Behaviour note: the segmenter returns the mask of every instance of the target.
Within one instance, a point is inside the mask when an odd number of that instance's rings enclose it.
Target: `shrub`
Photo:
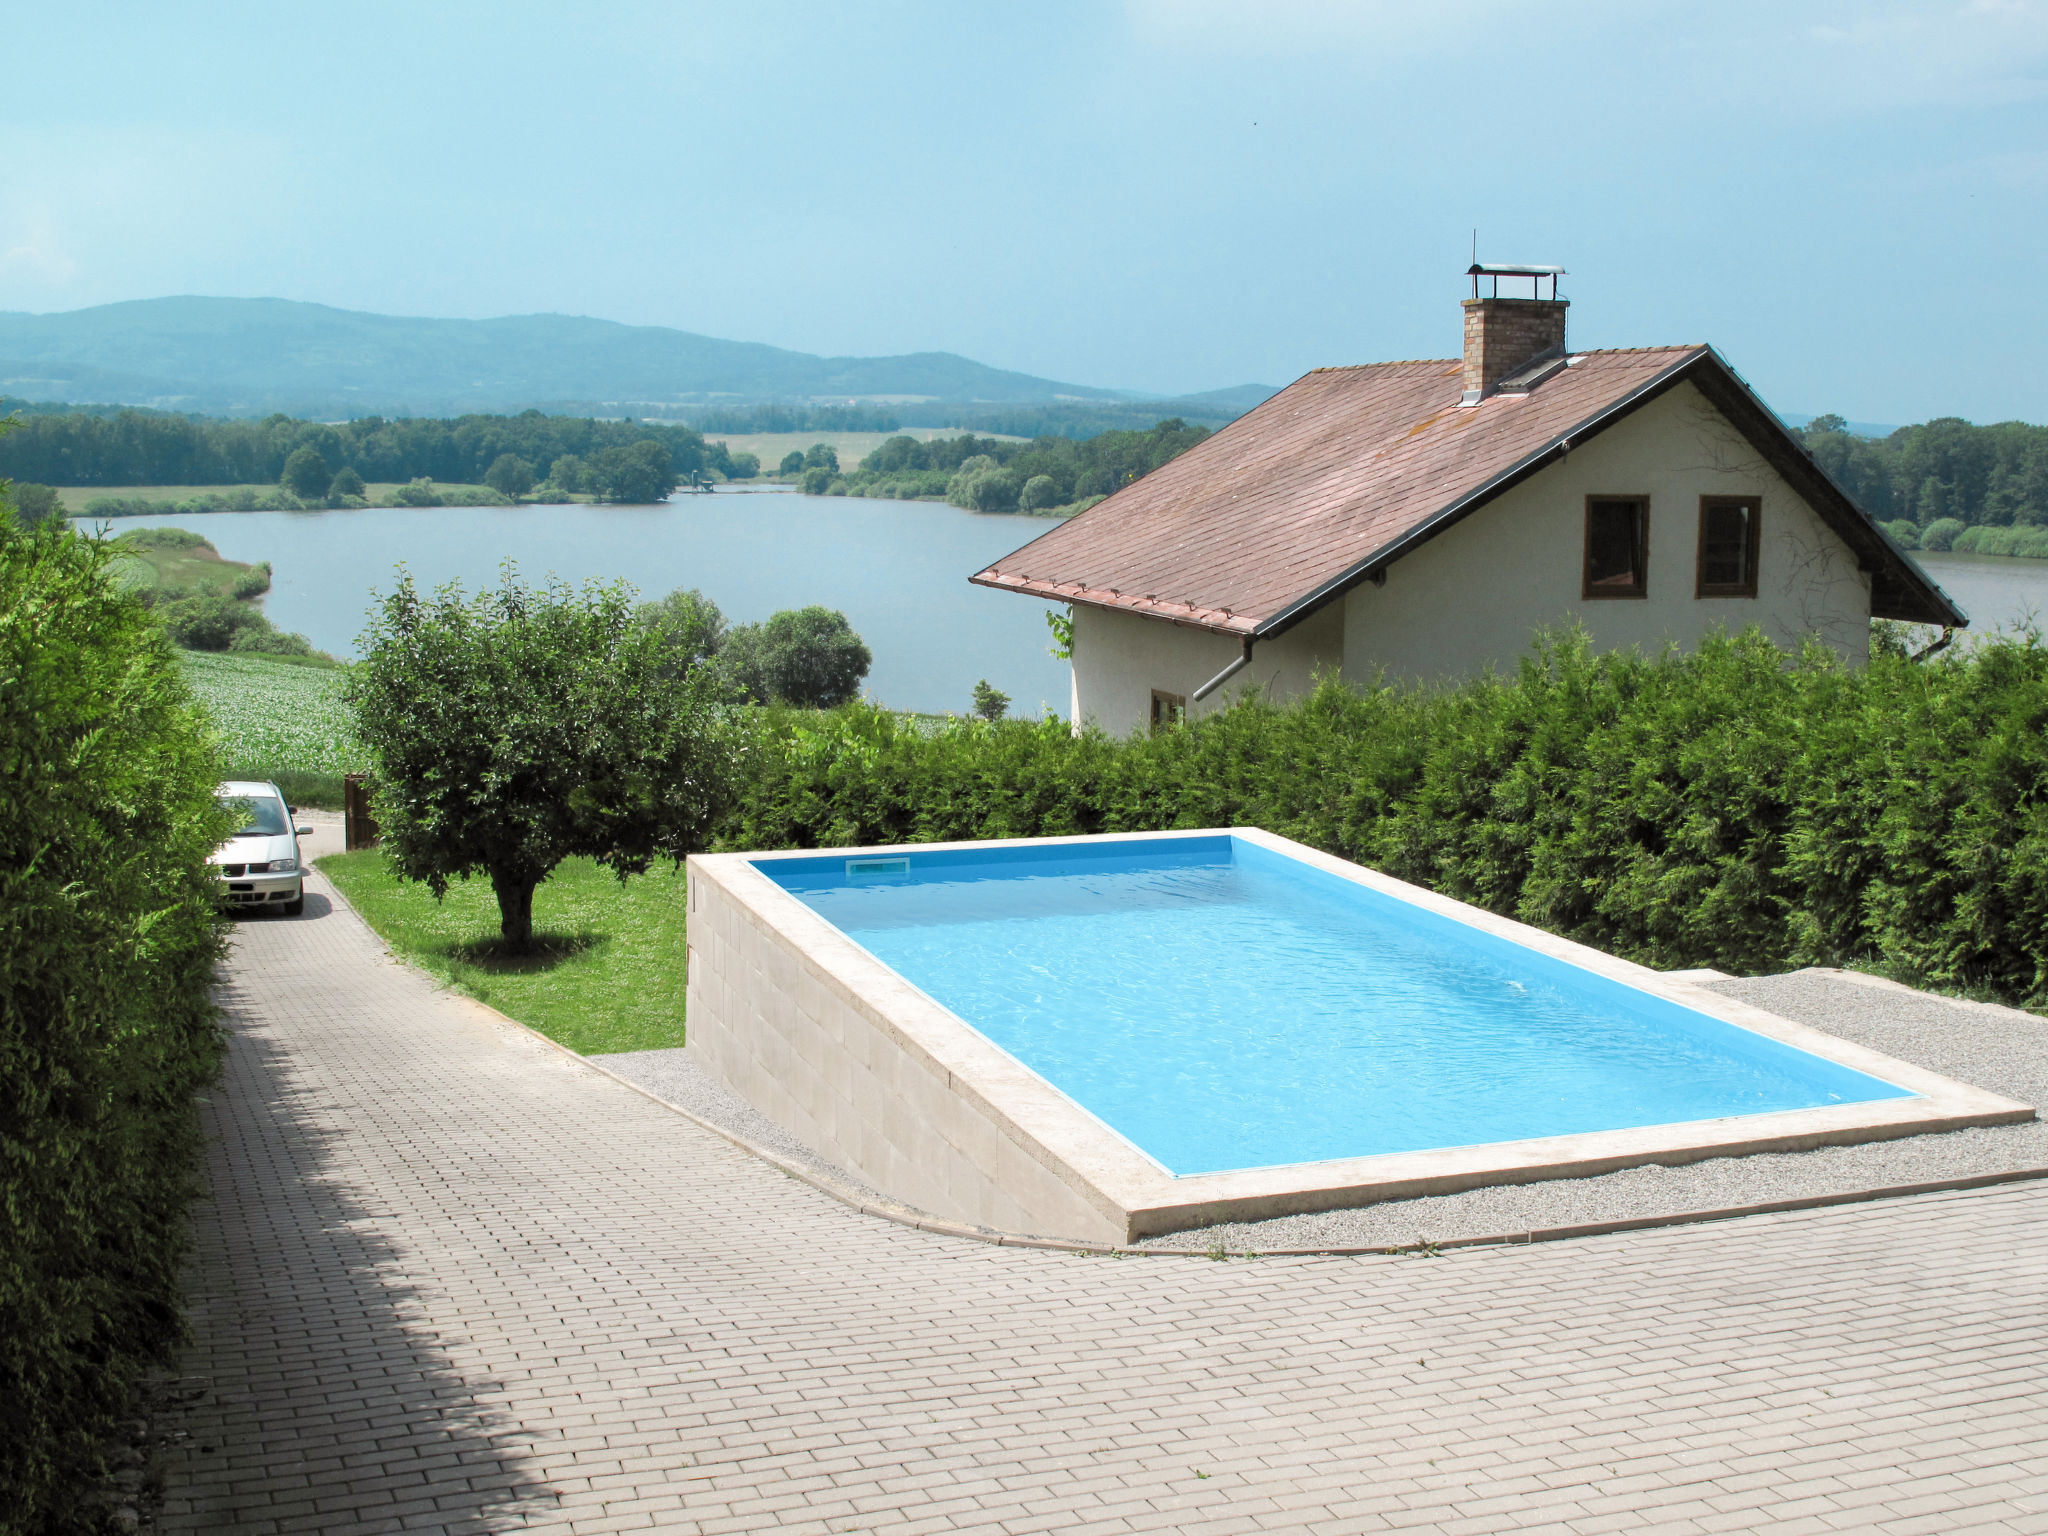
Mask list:
[[[1955,538],[1953,549],[1988,555],[2024,558],[2048,558],[2048,528],[2025,526],[2012,527],[1980,526],[1966,529]]]
[[[1964,526],[1959,520],[1945,517],[1932,521],[1920,532],[1921,547],[1931,551],[1948,551],[1954,546],[1957,536],[1963,532]]]
[[[1754,633],[1709,639],[1691,654],[1594,656],[1579,636],[1544,643],[1514,674],[1438,691],[1324,685],[1284,708],[1254,697],[1165,733],[1113,740],[1054,718],[924,728],[863,704],[825,715],[759,711],[742,791],[719,836],[727,847],[808,847],[1252,824],[1659,969],[1706,965],[1749,974],[1812,964],[1875,966],[1899,978],[2030,1005],[2048,1003],[2048,648],[2029,634],[1914,662],[1898,647],[1875,646],[1867,669],[1849,670],[1819,646],[1790,656]]]
[[[345,466],[335,474],[328,488],[328,496],[331,501],[339,501],[345,498],[361,498],[365,495],[366,487],[361,475],[354,468]]]
[[[1049,475],[1039,474],[1025,482],[1020,493],[1019,507],[1026,512],[1042,511],[1058,504],[1059,494],[1056,482]]]
[[[720,655],[720,669],[736,687],[757,703],[777,703],[827,709],[853,700],[872,663],[872,655],[841,612],[813,606],[775,613],[763,624],[738,626],[727,633]]]
[[[165,1361],[179,1334],[178,1273],[199,1138],[193,1096],[215,1073],[220,1042],[208,993],[222,933],[206,856],[233,827],[212,798],[221,770],[159,626],[112,580],[108,546],[53,525],[21,531],[0,520],[0,789],[0,1235],[0,1530],[51,1531],[84,1523],[75,1501],[101,1474],[99,1449],[145,1368]]]
[[[804,453],[793,450],[783,457],[779,464],[778,473],[786,477],[794,477],[800,475],[805,468]]]
[[[1882,524],[1884,531],[1889,535],[1893,542],[1903,549],[1912,550],[1920,547],[1920,533],[1918,527],[1909,519],[1902,518]]]
[[[238,636],[246,631],[269,629],[268,619],[259,611],[219,593],[200,592],[183,595],[157,605],[157,610],[174,644],[183,648],[206,651],[220,651],[232,648]]]
[[[14,482],[9,490],[18,523],[26,528],[45,521],[64,521],[66,517],[58,492],[50,486],[28,482]]]
[[[445,503],[431,479],[418,478],[404,484],[395,486],[389,498],[394,507],[438,507]]]
[[[822,465],[803,468],[799,480],[799,488],[803,494],[815,496],[826,494],[834,478],[834,471]]]
[[[270,590],[273,572],[270,562],[264,561],[257,564],[235,581],[231,590],[233,598],[245,600],[252,599]]]

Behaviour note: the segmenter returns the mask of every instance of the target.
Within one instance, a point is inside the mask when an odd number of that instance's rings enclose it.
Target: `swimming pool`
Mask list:
[[[1160,840],[757,861],[757,869],[1176,1176],[1488,1143],[1906,1097],[1905,1089],[1326,872],[1225,833]]]
[[[706,1070],[823,1155],[895,1199],[946,1218],[1012,1231],[1119,1241],[1150,1232],[1466,1188],[2031,1118],[2029,1108],[1252,828],[1196,832],[691,858],[688,1048]]]

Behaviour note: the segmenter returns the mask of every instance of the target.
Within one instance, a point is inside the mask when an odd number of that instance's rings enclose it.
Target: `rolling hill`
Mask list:
[[[60,313],[0,312],[0,393],[39,399],[121,402],[200,412],[350,415],[373,411],[427,414],[515,410],[563,401],[645,403],[905,396],[999,405],[1132,400],[1130,392],[1067,384],[992,368],[946,352],[885,357],[825,357],[663,328],[552,314],[461,320],[385,316],[287,300],[177,297],[119,303]]]

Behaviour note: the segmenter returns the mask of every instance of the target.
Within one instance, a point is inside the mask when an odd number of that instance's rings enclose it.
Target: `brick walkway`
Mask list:
[[[1434,1259],[1095,1260],[935,1238],[860,1217],[398,968],[318,883],[304,919],[245,924],[228,994],[234,1033],[191,1279],[196,1338],[181,1371],[207,1383],[171,1472],[168,1529],[202,1531],[1178,1531],[2048,1531],[2048,1187],[2028,1185],[1530,1248],[1461,1251]]]

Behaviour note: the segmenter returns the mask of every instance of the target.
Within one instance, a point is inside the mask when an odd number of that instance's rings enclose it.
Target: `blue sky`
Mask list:
[[[1940,4],[1554,3],[1174,0],[1031,5],[527,4],[70,4],[8,14],[9,87],[0,103],[0,309],[49,310],[172,293],[284,296],[383,312],[467,316],[562,310],[838,354],[944,349],[1058,379],[1169,392],[1291,378],[1316,365],[1451,354],[1472,227],[1484,258],[1565,264],[1575,347],[1711,341],[1779,408],[1895,423],[1941,414],[2048,421],[2048,330],[2032,264],[2048,239],[2048,10],[2034,0],[1946,0]]]

